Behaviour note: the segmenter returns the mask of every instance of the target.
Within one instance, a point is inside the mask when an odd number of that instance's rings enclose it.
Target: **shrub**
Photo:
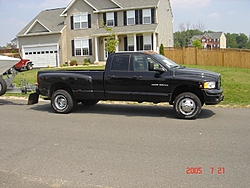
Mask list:
[[[88,66],[90,65],[90,58],[85,58],[84,61],[83,65]]]
[[[78,64],[76,60],[71,60],[70,62],[70,66],[77,66]]]
[[[161,42],[159,53],[164,56],[165,55],[164,51],[164,47],[162,43]]]

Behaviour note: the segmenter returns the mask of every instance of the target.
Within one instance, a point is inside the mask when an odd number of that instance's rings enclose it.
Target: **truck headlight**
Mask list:
[[[203,84],[203,88],[206,89],[212,89],[216,88],[216,83],[214,82],[206,82]]]

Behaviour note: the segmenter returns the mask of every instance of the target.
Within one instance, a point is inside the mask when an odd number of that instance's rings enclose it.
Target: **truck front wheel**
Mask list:
[[[54,111],[59,113],[63,113],[65,114],[70,112],[74,109],[76,105],[76,101],[75,99],[68,91],[64,90],[57,90],[52,94],[51,101],[51,105]]]
[[[194,119],[200,114],[201,110],[201,102],[199,98],[194,94],[189,92],[185,92],[180,94],[175,98],[174,105],[174,109],[176,114],[178,118],[187,119]]]

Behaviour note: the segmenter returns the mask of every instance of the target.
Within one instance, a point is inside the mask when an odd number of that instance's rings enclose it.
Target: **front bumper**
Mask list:
[[[221,89],[212,89],[210,90],[204,90],[204,101],[206,105],[212,105],[217,104],[224,100],[223,90]]]

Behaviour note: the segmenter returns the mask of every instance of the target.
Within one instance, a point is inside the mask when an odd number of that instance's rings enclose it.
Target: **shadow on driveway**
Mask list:
[[[76,108],[73,112],[70,113],[75,114],[90,114],[111,115],[122,115],[130,117],[136,116],[157,117],[162,117],[171,118],[175,119],[176,117],[172,106],[152,105],[129,104],[107,104],[99,103],[93,106],[85,106],[79,103]],[[38,104],[34,106],[31,106],[31,109],[34,110],[41,111],[45,111],[51,113],[55,113],[52,109],[49,102],[46,104]],[[197,119],[204,119],[209,118],[215,115],[215,113],[209,109],[204,108],[203,107],[200,115],[199,115]]]

